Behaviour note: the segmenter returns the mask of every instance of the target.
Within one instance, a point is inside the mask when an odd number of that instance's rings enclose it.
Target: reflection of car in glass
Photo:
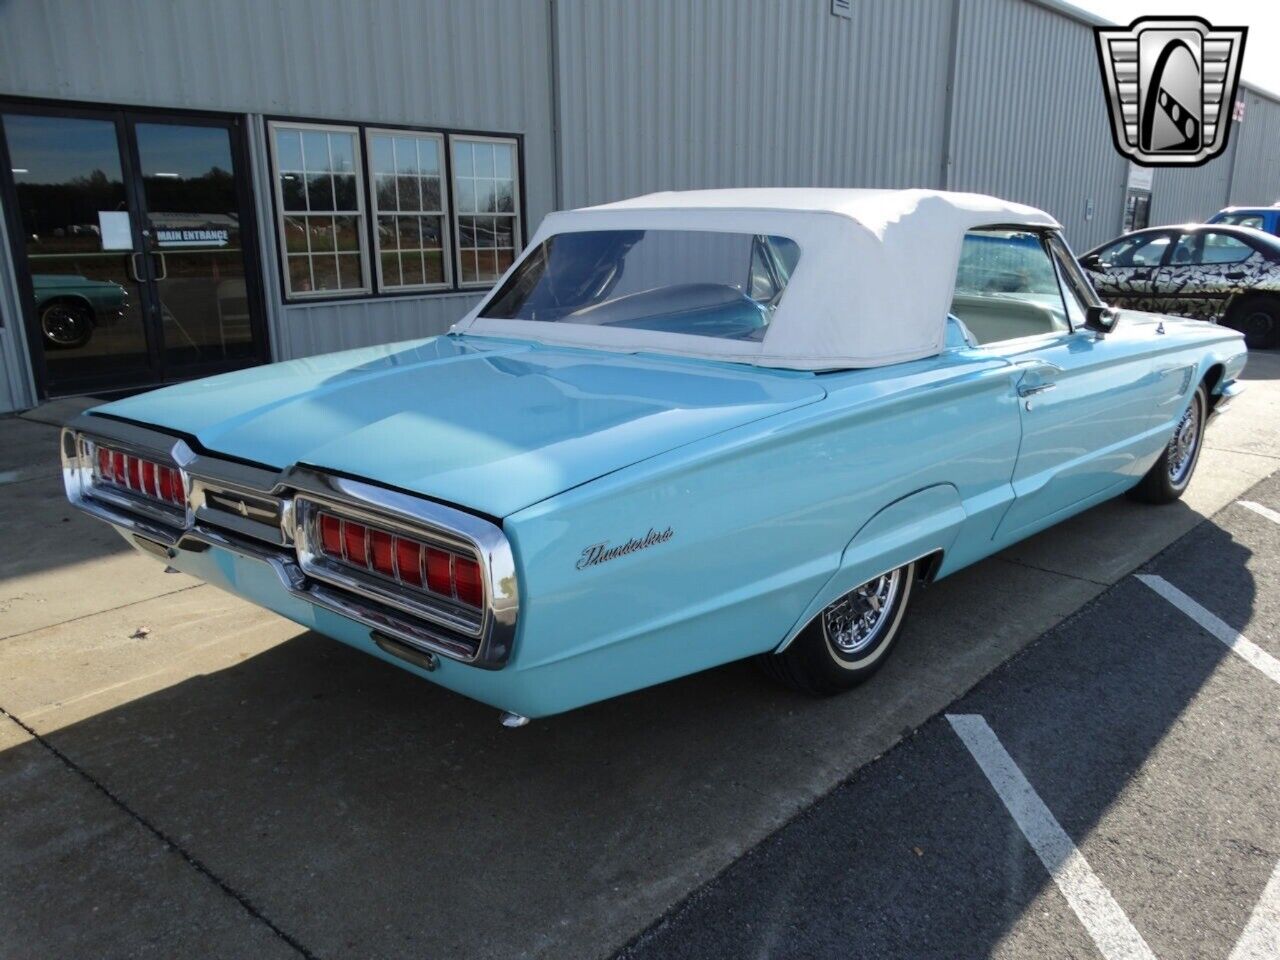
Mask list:
[[[1280,238],[1250,228],[1225,225],[1196,224],[1150,228],[1132,233],[1098,247],[1079,258],[1101,296],[1114,306],[1165,313],[1217,322],[1245,333],[1250,347],[1277,346],[1280,329]]]
[[[1229,207],[1219,212],[1209,219],[1206,223],[1232,225],[1253,228],[1274,235],[1280,235],[1280,207]]]
[[[91,280],[82,276],[50,274],[34,274],[33,281],[37,318],[41,332],[47,345],[60,348],[79,347],[88,342],[97,326],[117,321],[127,307],[127,290],[116,282]]]
[[[270,365],[136,395],[78,416],[61,434],[67,496],[148,554],[431,681],[509,711],[512,725],[756,654],[773,677],[809,693],[839,693],[871,675],[892,649],[913,591],[1125,490],[1153,503],[1178,499],[1190,481],[1206,423],[1236,392],[1247,354],[1240,334],[1217,326],[1110,310],[1098,300],[1048,214],[988,197],[927,191],[745,190],[662,194],[548,217],[498,285],[446,335]]]

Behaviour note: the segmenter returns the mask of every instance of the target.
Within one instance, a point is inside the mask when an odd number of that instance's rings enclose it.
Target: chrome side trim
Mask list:
[[[214,545],[271,565],[288,592],[423,650],[488,669],[499,669],[509,658],[514,641],[519,607],[515,561],[509,542],[498,525],[455,508],[360,481],[331,476],[313,467],[298,464],[280,473],[194,453],[186,443],[160,431],[82,413],[64,428],[61,436],[64,483],[68,500],[76,507],[113,525],[129,537],[142,537],[169,550],[172,559],[182,550],[202,550]],[[308,503],[326,505],[356,520],[365,515],[372,522],[476,556],[481,566],[485,603],[480,617],[407,596],[362,577],[348,575],[332,564],[316,564],[303,515]],[[185,516],[175,509],[164,514],[92,485],[92,460],[84,440],[101,440],[151,458],[162,458],[180,467],[187,496]],[[206,497],[224,492],[244,497],[247,516],[209,508]],[[272,503],[279,503],[278,524],[270,524],[256,514]]]

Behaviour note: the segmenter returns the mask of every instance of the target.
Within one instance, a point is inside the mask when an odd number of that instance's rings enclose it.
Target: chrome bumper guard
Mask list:
[[[69,502],[85,512],[113,525],[142,549],[164,560],[217,547],[269,565],[288,594],[347,618],[419,650],[489,669],[500,669],[510,656],[519,612],[513,553],[503,531],[492,522],[444,505],[363,482],[335,476],[298,464],[281,472],[195,453],[185,441],[156,430],[101,417],[80,415],[63,428],[61,442],[64,482]],[[316,504],[370,519],[424,539],[473,553],[480,562],[485,600],[479,615],[442,600],[411,595],[350,571],[316,561],[298,514]],[[93,485],[93,448],[98,442],[177,466],[184,480],[185,510],[163,509],[125,491]]]

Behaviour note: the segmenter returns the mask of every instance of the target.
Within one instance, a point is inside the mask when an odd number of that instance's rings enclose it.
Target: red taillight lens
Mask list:
[[[446,597],[453,597],[451,567],[452,555],[444,551],[428,547],[425,551],[426,557],[426,583],[429,590]]]
[[[375,573],[404,586],[422,590],[478,608],[484,604],[483,574],[479,564],[474,558],[431,546],[417,540],[318,510],[315,519],[319,553],[348,566]]]
[[[405,583],[416,587],[420,587],[424,584],[421,569],[421,559],[422,547],[417,542],[396,536],[395,541],[395,547],[399,578]]]
[[[341,521],[336,517],[326,514],[321,514],[319,520],[322,551],[339,559],[342,555],[342,540]]]
[[[369,545],[373,569],[384,576],[394,579],[396,575],[393,553],[393,535],[380,530],[371,529],[369,533]]]
[[[366,537],[367,529],[364,525],[350,521],[343,521],[342,525],[346,559],[353,564],[368,568],[368,562],[366,548]]]
[[[151,460],[99,445],[96,452],[97,482],[113,485],[170,505],[181,507],[185,501],[185,493],[181,476],[177,469],[165,466]]]
[[[462,602],[477,607],[481,606],[483,602],[483,589],[480,569],[478,563],[472,559],[461,557],[454,557],[454,581],[457,599]]]

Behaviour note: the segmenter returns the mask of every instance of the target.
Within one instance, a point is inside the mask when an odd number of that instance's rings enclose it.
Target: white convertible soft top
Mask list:
[[[964,232],[977,226],[1016,225],[1057,228],[1057,221],[1039,209],[982,195],[925,190],[763,188],[656,193],[610,204],[549,214],[524,250],[526,256],[553,234],[605,230],[702,230],[783,236],[791,239],[801,248],[798,264],[761,342],[752,342],[630,328],[480,317],[482,310],[510,274],[505,275],[486,298],[454,326],[453,331],[631,352],[665,353],[794,369],[821,370],[884,365],[934,355],[942,349]]]

